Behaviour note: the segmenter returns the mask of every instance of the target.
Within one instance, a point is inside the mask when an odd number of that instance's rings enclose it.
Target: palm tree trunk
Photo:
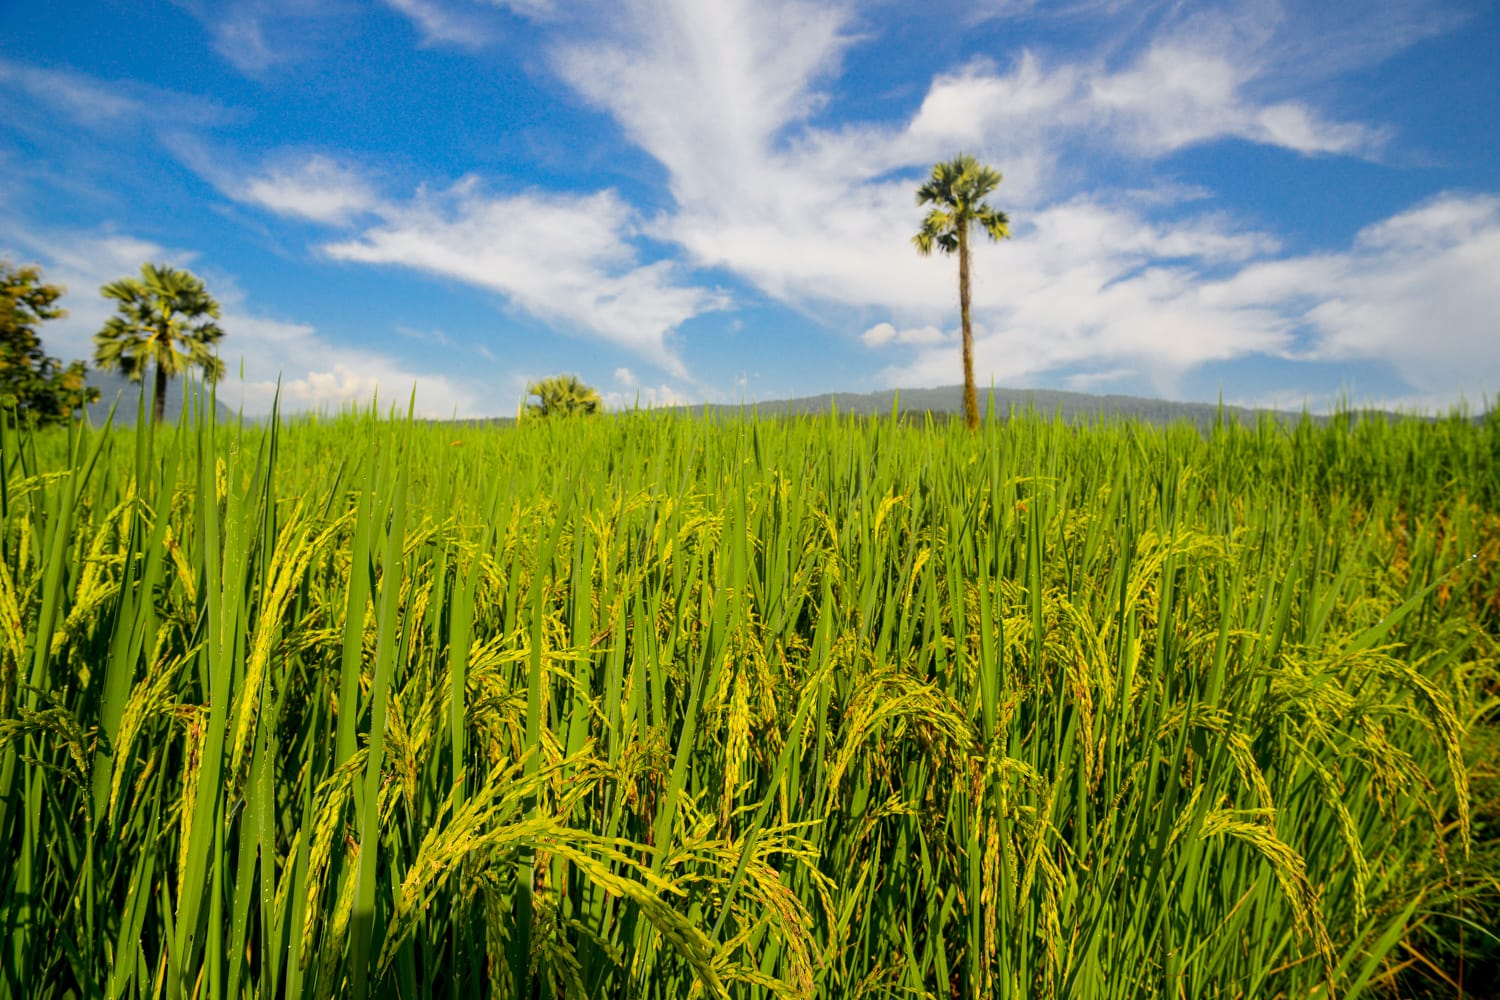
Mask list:
[[[153,407],[153,415],[154,423],[159,424],[163,422],[165,415],[166,396],[168,384],[168,375],[158,360],[155,365],[155,393]]]
[[[977,431],[979,424],[979,415],[973,363],[973,344],[970,317],[970,265],[967,235],[968,222],[962,222],[958,227],[962,355],[964,374],[964,403],[966,424],[971,432]]]

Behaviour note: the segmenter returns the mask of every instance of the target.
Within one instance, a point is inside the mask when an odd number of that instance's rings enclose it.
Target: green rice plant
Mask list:
[[[176,426],[0,432],[0,916],[0,995],[37,997],[628,996],[1300,997],[1402,994],[1495,973],[1494,731],[1500,640],[1500,419],[1359,420],[1156,430],[1127,422],[1076,426],[1021,412],[969,436],[961,427],[839,417],[712,420],[653,412],[499,427],[425,424],[374,410],[219,425],[200,400]]]

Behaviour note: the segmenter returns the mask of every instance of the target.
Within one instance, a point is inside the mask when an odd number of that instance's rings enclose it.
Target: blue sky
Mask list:
[[[599,387],[611,404],[749,400],[960,382],[955,261],[915,254],[916,188],[935,162],[968,151],[1005,174],[990,202],[1011,214],[1013,239],[976,250],[974,319],[979,383],[1324,409],[1337,399],[1428,410],[1493,402],[1500,380],[1500,10],[1480,0],[1250,1],[952,0],[180,0],[0,1],[0,255],[67,286],[69,316],[42,329],[49,354],[85,358],[109,310],[97,288],[151,260],[193,269],[224,306],[225,400],[253,414],[268,410],[278,375],[289,410],[408,398],[432,416],[512,414],[529,378],[570,371]]]

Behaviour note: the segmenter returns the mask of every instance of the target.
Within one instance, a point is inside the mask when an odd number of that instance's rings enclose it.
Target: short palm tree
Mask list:
[[[981,164],[974,157],[961,154],[952,160],[935,164],[931,177],[917,192],[917,205],[933,204],[913,242],[920,254],[929,255],[935,246],[945,254],[958,253],[965,419],[970,431],[978,429],[979,415],[973,365],[973,343],[970,319],[970,227],[976,224],[993,240],[1009,238],[1009,221],[1006,214],[991,207],[982,200],[997,187],[1003,178],[997,170]]]
[[[97,366],[117,370],[134,381],[142,381],[149,364],[155,366],[154,422],[164,420],[168,379],[199,368],[207,382],[213,383],[223,376],[226,368],[213,349],[225,332],[216,322],[220,314],[219,304],[208,294],[202,281],[190,272],[147,262],[142,265],[140,279],[125,277],[101,288],[104,297],[115,300],[117,312],[95,336]]]
[[[537,396],[539,401],[528,405],[525,412],[532,416],[557,416],[592,415],[603,411],[603,403],[597,391],[584,383],[575,375],[568,374],[548,377],[527,385],[527,396]]]

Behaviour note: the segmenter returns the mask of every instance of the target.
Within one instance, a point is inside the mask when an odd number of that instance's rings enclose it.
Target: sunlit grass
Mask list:
[[[712,421],[648,414],[492,428],[432,426],[354,414],[287,423],[4,436],[0,500],[0,832],[6,853],[0,991],[13,996],[823,996],[1359,996],[1421,969],[1453,901],[1474,891],[1470,774],[1487,742],[1471,736],[1495,709],[1500,604],[1500,419],[1231,426],[1211,434],[1122,423],[1079,428],[1027,414],[981,431],[840,418]]]

